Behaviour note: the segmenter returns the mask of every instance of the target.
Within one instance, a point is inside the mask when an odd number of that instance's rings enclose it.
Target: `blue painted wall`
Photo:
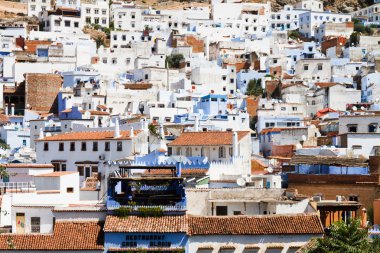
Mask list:
[[[187,243],[188,238],[186,233],[113,233],[105,232],[105,253],[110,248],[128,248],[128,247],[149,249],[150,246],[155,248],[159,247],[172,248],[185,247]]]

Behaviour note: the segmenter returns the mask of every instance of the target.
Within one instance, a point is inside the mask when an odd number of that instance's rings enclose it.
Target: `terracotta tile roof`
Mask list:
[[[93,115],[100,115],[98,116],[105,115],[103,116],[107,115],[111,115],[107,112],[95,110],[89,110],[90,114]],[[80,110],[80,111],[83,115],[86,111],[84,110]]]
[[[209,131],[207,132],[184,132],[172,142],[167,145],[170,146],[206,146],[227,145],[232,145],[232,141],[233,133],[232,131]],[[239,141],[244,137],[250,133],[249,131],[238,131],[238,139]]]
[[[338,83],[332,82],[316,82],[315,85],[320,87],[321,88],[325,88],[334,86]]]
[[[221,216],[208,217],[188,216],[188,235],[241,235],[284,234],[323,234],[323,228],[319,218],[317,215],[307,215],[304,214],[300,215],[279,215],[255,216],[219,217]]]
[[[38,139],[35,141],[69,141],[90,140],[105,140],[110,139],[125,140],[129,140],[130,131],[129,130],[127,131],[120,131],[121,137],[116,138],[112,137],[114,136],[114,131],[98,131],[74,132],[70,132],[46,137],[42,139]],[[141,132],[143,131],[139,130],[135,130],[134,133],[135,136]]]
[[[39,164],[29,163],[31,164],[25,163],[10,163],[8,164],[4,164],[4,167],[9,168],[53,168],[55,167],[51,164]]]
[[[61,172],[55,172],[43,174],[35,175],[35,177],[58,177],[71,174],[78,173],[78,172],[63,171]]]
[[[208,169],[194,168],[190,169],[181,169],[181,174],[184,175],[206,175],[206,174],[208,171]],[[144,175],[172,175],[172,170],[168,169],[154,169],[150,170],[145,170]]]
[[[0,234],[0,250],[12,250],[11,244],[13,244],[13,250],[38,250],[42,251],[46,250],[53,251],[68,250],[72,251],[87,250],[97,250],[102,251],[104,242],[102,228],[102,223],[96,222],[61,222],[57,221],[55,225],[53,234]]]
[[[104,229],[105,232],[142,232],[157,233],[186,232],[187,228],[186,223],[186,216],[183,215],[177,216],[147,217],[130,216],[123,218],[111,215],[106,217]]]
[[[0,124],[7,124],[9,121],[9,117],[7,115],[1,114],[0,115]]]
[[[260,133],[260,134],[264,134],[272,132],[280,132],[284,129],[282,128],[266,128],[268,129],[263,129]]]
[[[97,108],[100,109],[105,110],[109,108],[105,105],[97,105]]]

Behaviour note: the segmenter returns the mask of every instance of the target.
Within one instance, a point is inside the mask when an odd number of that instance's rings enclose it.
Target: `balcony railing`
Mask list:
[[[107,203],[106,205],[108,210],[114,210],[119,208],[122,207],[130,208],[133,211],[138,211],[139,208],[160,208],[164,211],[169,211],[167,212],[174,211],[186,211],[186,203],[183,201],[179,202],[178,204],[172,205],[120,205],[120,203],[111,198],[108,198]]]
[[[1,194],[8,191],[17,192],[29,192],[34,191],[36,190],[35,185],[31,182],[0,182],[0,194]]]

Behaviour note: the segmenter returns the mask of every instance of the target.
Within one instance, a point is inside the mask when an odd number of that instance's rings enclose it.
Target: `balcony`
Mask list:
[[[61,126],[54,126],[50,127],[46,127],[44,128],[44,132],[61,132]]]

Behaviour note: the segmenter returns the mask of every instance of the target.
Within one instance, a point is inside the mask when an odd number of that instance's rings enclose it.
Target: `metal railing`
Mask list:
[[[12,192],[27,192],[34,191],[35,189],[35,185],[31,182],[0,182],[0,194],[2,194],[8,191],[8,190],[12,190]]]
[[[172,206],[160,205],[121,205],[118,203],[113,203],[111,204],[107,203],[107,209],[110,210],[119,209],[117,208],[124,207],[129,208],[134,211],[136,211],[140,208],[159,208],[163,210],[164,211],[182,211],[186,210],[186,206],[184,205],[174,205]]]

